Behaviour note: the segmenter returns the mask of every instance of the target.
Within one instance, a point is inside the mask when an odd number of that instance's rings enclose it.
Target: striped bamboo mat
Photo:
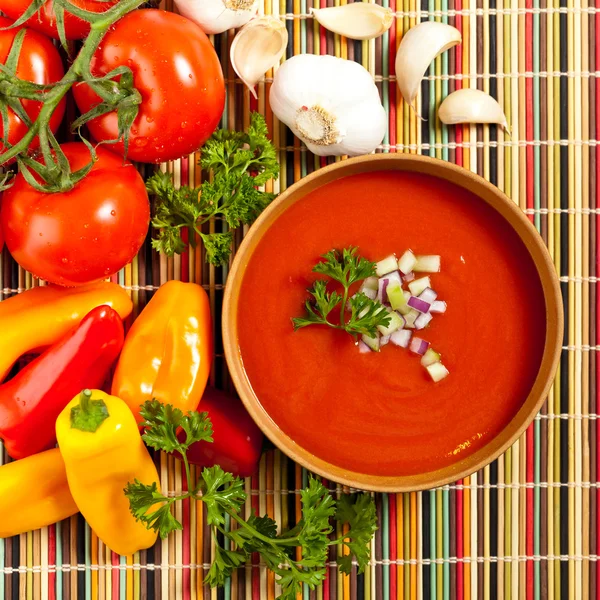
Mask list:
[[[597,406],[597,223],[597,146],[600,106],[597,101],[600,54],[600,10],[586,0],[426,0],[383,0],[396,14],[395,26],[381,38],[368,42],[352,42],[321,30],[308,13],[311,6],[333,5],[333,0],[281,0],[279,4],[266,0],[261,11],[284,18],[291,38],[287,56],[300,53],[333,54],[361,62],[374,76],[389,114],[389,131],[379,151],[421,153],[452,161],[484,176],[507,193],[530,217],[547,243],[562,282],[567,324],[560,370],[546,405],[522,438],[500,459],[477,474],[440,489],[421,493],[376,495],[380,527],[374,541],[371,567],[362,575],[341,576],[332,563],[326,584],[315,592],[304,591],[303,598],[451,598],[585,598],[597,596],[598,483]],[[0,598],[176,598],[271,599],[278,594],[272,576],[257,565],[237,573],[222,591],[209,591],[201,582],[213,554],[201,509],[188,503],[178,510],[185,527],[164,542],[127,560],[109,553],[79,516],[45,529],[0,542]],[[437,59],[423,83],[420,104],[427,121],[419,121],[398,98],[394,69],[395,50],[404,31],[423,19],[437,19],[461,29],[464,43]],[[252,101],[235,78],[227,57],[232,33],[215,37],[214,43],[226,71],[228,101],[221,126],[235,128],[246,126],[251,109],[265,114],[281,159],[282,173],[272,189],[281,191],[327,162],[308,153],[273,117],[266,100],[272,72],[259,87],[259,102]],[[209,291],[217,333],[227,269],[208,268],[199,251],[170,260],[156,255],[147,244],[133,264],[113,278],[130,291],[138,313],[158,286],[171,278],[201,282]],[[299,511],[298,489],[306,483],[307,473],[273,449],[264,455],[257,475],[246,482],[250,505],[287,526]],[[511,138],[492,127],[441,127],[434,110],[447,93],[464,86],[482,88],[498,98],[508,117]],[[3,252],[0,262],[0,281],[4,298],[37,284]],[[158,457],[164,490],[179,491],[183,482],[180,464],[164,456]],[[201,175],[193,156],[164,167],[174,173],[177,182],[197,183]],[[219,341],[212,381],[218,387],[231,388]]]

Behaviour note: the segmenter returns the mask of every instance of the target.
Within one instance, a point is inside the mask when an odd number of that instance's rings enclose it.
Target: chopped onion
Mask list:
[[[434,273],[440,271],[441,261],[441,257],[438,255],[424,255],[416,257],[416,263],[413,269],[418,272],[423,272]]]
[[[411,330],[403,329],[395,332],[390,336],[390,342],[395,345],[400,347],[407,348],[409,344],[412,334]]]
[[[416,354],[423,356],[429,347],[430,343],[417,337],[413,337],[410,343],[409,349]]]
[[[415,265],[417,260],[415,256],[411,250],[407,250],[401,257],[398,261],[398,268],[400,272],[404,275],[409,274],[413,269]]]
[[[436,362],[426,367],[429,374],[434,382],[438,382],[440,381],[449,375],[448,369],[440,362]]]
[[[407,274],[403,276],[403,281],[407,283],[412,281],[415,279],[415,275],[412,271]]]
[[[419,315],[415,321],[414,325],[415,329],[419,330],[422,329],[427,326],[432,319],[434,317],[429,313],[423,313]]]
[[[411,329],[415,327],[415,322],[418,317],[420,313],[417,311],[413,309],[411,309],[404,317],[405,322],[404,327],[407,328]]]
[[[376,263],[376,273],[379,278],[398,269],[397,259],[396,259],[395,255],[391,255]]]
[[[426,352],[421,359],[421,365],[427,367],[435,362],[439,362],[441,358],[440,354],[431,348],[429,348]]]
[[[361,288],[359,291],[361,292],[371,300],[375,300],[377,297],[377,291],[369,288]]]
[[[388,344],[390,340],[392,334],[388,335],[382,335],[380,338],[380,347]]]
[[[358,342],[358,348],[360,353],[369,353],[371,352],[371,348],[364,342],[362,340]]]
[[[377,291],[378,287],[378,279],[376,276],[372,276],[365,279],[362,284],[361,288],[369,289]]]
[[[376,352],[380,350],[380,340],[379,336],[371,337],[363,334],[361,337],[362,342],[368,346],[372,350]]]
[[[430,304],[424,300],[419,297],[411,296],[408,301],[408,305],[412,308],[416,310],[421,313],[425,313],[429,312]]]
[[[376,295],[378,301],[384,304],[388,302],[388,297],[386,292],[389,281],[387,278],[380,278],[378,281],[378,286],[377,297]]]
[[[430,304],[431,304],[435,301],[437,297],[437,293],[432,289],[428,287],[423,290],[419,296],[420,299]]]
[[[391,285],[401,285],[402,281],[401,277],[398,271],[393,271],[378,280],[378,289],[377,298],[380,302],[384,303],[388,303],[387,288]]]
[[[386,327],[381,325],[377,327],[378,331],[383,335],[390,335],[395,331],[404,327],[405,320],[402,316],[397,313],[393,311],[388,309],[388,311],[390,318],[390,324]]]
[[[419,296],[427,287],[431,288],[431,283],[430,278],[427,276],[415,280],[409,283],[408,286],[412,295]]]
[[[446,310],[447,306],[445,301],[439,301],[437,300],[432,303],[430,310],[431,313],[442,313],[446,312]]]

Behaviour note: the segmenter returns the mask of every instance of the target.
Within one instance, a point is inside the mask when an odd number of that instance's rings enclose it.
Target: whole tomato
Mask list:
[[[131,67],[134,77],[134,84],[142,97],[138,115],[131,129],[128,158],[142,162],[159,162],[176,159],[197,150],[210,136],[218,124],[224,108],[225,92],[222,70],[217,56],[208,38],[197,25],[179,15],[161,10],[148,9],[131,12],[118,21],[102,41],[92,60],[92,73],[99,77],[122,65]],[[92,120],[88,125],[92,137],[98,141],[113,140],[118,137],[117,114],[112,112]],[[86,112],[99,103],[100,99],[85,83],[73,87],[75,99],[80,110]],[[123,153],[123,143],[109,146],[112,151]]]
[[[37,32],[27,28],[17,65],[16,74],[18,78],[40,84],[47,84],[59,81],[64,74],[61,58],[56,48],[48,38]],[[9,127],[8,141],[12,146],[23,137],[28,129],[27,125],[8,107]],[[0,30],[0,63],[5,64],[18,31],[24,27]],[[51,117],[50,124],[52,131],[56,131],[64,115],[65,103],[64,98],[57,107]],[[41,109],[41,103],[29,100],[23,100],[23,107],[32,121],[36,119]],[[0,16],[0,28],[9,26],[12,22]],[[0,120],[0,138],[4,139],[3,124]],[[37,137],[31,146],[35,148],[39,143]],[[4,146],[0,144],[0,152],[4,150]]]
[[[131,164],[124,163],[122,158],[101,147],[97,149],[98,159],[88,175],[70,191],[50,194],[37,191],[29,185],[21,173],[16,177],[14,185],[4,192],[0,219],[7,247],[16,261],[24,268],[42,279],[64,286],[75,286],[102,279],[116,272],[131,261],[143,244],[149,224],[149,203],[143,179]],[[61,146],[74,172],[86,165],[90,159],[89,151],[83,143],[68,143]]]
[[[27,21],[26,25],[51,37],[59,39],[53,4],[53,0],[47,0],[39,10]],[[66,38],[72,40],[85,38],[90,30],[89,24],[65,10],[65,30]],[[33,0],[0,0],[0,10],[10,18],[16,20],[21,17],[31,4]],[[120,0],[110,0],[106,2],[99,2],[95,0],[69,0],[73,5],[91,12],[99,13],[104,12]]]

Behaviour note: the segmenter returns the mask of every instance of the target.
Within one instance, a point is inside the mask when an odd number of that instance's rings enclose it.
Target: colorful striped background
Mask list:
[[[374,75],[389,115],[389,131],[379,151],[423,153],[455,162],[484,176],[507,193],[528,214],[547,243],[561,279],[567,324],[560,370],[546,405],[522,438],[494,464],[456,484],[423,493],[375,495],[381,527],[374,540],[372,562],[364,575],[341,576],[332,563],[326,584],[315,592],[304,591],[303,598],[444,598],[585,598],[597,596],[598,487],[597,400],[597,225],[597,130],[600,123],[598,76],[600,16],[597,6],[585,0],[478,0],[383,0],[397,15],[392,29],[377,41],[351,42],[322,30],[308,14],[310,7],[343,4],[345,0],[290,0],[277,3],[266,0],[260,11],[285,19],[291,38],[287,56],[300,53],[333,54],[360,62]],[[272,576],[257,564],[237,573],[222,591],[209,591],[201,581],[213,555],[201,508],[187,504],[177,509],[185,530],[128,560],[109,553],[79,516],[57,525],[0,542],[0,598],[174,598],[272,599],[278,594]],[[259,100],[255,103],[236,80],[228,61],[232,32],[213,39],[226,73],[228,98],[222,126],[239,128],[247,124],[251,109],[265,114],[279,152],[283,172],[272,188],[278,192],[327,162],[308,153],[273,116],[266,101],[272,73],[259,86]],[[437,59],[423,82],[419,103],[426,121],[419,121],[398,96],[394,68],[395,50],[405,30],[424,19],[442,20],[461,29],[464,43]],[[220,331],[220,310],[227,269],[208,268],[199,250],[171,260],[155,255],[148,243],[133,263],[113,278],[130,291],[138,312],[161,283],[173,278],[203,283],[211,296],[216,332]],[[306,483],[307,473],[273,449],[264,455],[258,474],[247,481],[248,505],[277,519],[283,526],[293,523],[299,508],[298,490]],[[478,87],[496,96],[508,116],[511,138],[494,127],[442,127],[435,117],[435,108],[446,94],[463,86]],[[0,281],[4,298],[37,284],[3,252],[0,262]],[[180,464],[164,456],[158,457],[164,490],[179,491],[183,482]],[[180,182],[199,182],[201,175],[193,156],[166,166]],[[232,389],[219,344],[212,381],[216,386]]]

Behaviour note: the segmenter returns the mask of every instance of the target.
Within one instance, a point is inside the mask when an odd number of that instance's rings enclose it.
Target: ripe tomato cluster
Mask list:
[[[92,140],[96,144],[97,160],[88,174],[70,189],[49,193],[36,189],[21,168],[12,185],[2,196],[0,237],[17,262],[40,278],[62,285],[79,285],[110,276],[131,261],[144,242],[150,219],[149,203],[144,181],[134,167],[124,160],[125,144],[120,132],[117,111],[109,111],[86,123]],[[225,91],[221,66],[209,39],[197,25],[177,14],[155,9],[129,11],[110,28],[92,56],[89,69],[93,77],[102,77],[119,67],[129,67],[133,76],[133,86],[142,98],[129,133],[127,160],[155,163],[176,159],[199,149],[217,127],[224,107]],[[59,38],[52,2],[48,2],[22,26],[6,29],[13,22],[0,16],[0,63],[8,65],[19,31],[25,30],[14,74],[19,79],[50,87],[64,77],[63,59],[49,37]],[[8,140],[8,148],[21,140],[40,113],[42,102],[22,100],[23,111],[6,102],[8,136],[0,122],[1,137]],[[83,115],[103,101],[87,83],[80,81],[71,90],[77,106]],[[84,143],[61,144],[61,149],[73,172],[90,162],[90,151]],[[89,33],[90,25],[72,14],[65,14],[64,31],[67,40],[84,39]],[[14,20],[20,18],[31,4],[31,0],[0,0],[0,10]],[[77,7],[100,14],[118,4],[118,0],[100,3],[92,0],[70,0]],[[63,98],[51,115],[48,126],[52,132],[58,132],[66,109]],[[29,144],[29,151],[34,153],[41,143],[37,137]],[[37,174],[31,176],[41,182]]]

